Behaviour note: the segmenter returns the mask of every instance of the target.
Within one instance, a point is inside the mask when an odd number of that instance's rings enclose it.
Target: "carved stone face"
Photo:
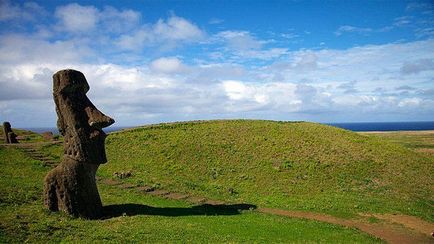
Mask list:
[[[86,95],[89,89],[89,86],[84,76],[81,72],[73,70],[62,70],[53,75],[53,95],[56,106],[56,110],[58,117],[57,126],[60,132],[64,137],[64,156],[80,162],[95,164],[102,164],[107,161],[106,157],[104,144],[106,135],[101,129],[114,123],[113,119],[105,115],[95,107]]]
[[[11,126],[9,122],[4,122],[3,124],[4,130],[9,132],[10,130],[11,132]]]

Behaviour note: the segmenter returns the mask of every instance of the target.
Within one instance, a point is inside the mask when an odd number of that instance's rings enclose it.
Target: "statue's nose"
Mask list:
[[[109,126],[115,122],[114,119],[111,118],[105,115],[95,107],[93,106],[89,106],[85,109],[88,116],[88,122],[90,126],[95,127],[101,129]]]

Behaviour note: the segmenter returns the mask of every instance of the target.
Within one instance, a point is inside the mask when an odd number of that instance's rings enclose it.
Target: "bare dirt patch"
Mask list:
[[[358,229],[362,231],[377,237],[390,243],[434,243],[434,239],[426,235],[412,232],[402,226],[391,223],[370,223],[365,219],[344,219],[324,214],[318,213],[298,211],[290,211],[278,209],[266,208],[258,208],[257,211],[264,213],[296,218],[300,218],[319,221]]]
[[[434,224],[420,219],[416,217],[412,216],[405,215],[399,214],[373,214],[371,215],[379,219],[395,223],[400,224],[406,227],[414,230],[418,232],[426,235],[430,237],[434,230]],[[434,242],[434,237],[433,240]]]

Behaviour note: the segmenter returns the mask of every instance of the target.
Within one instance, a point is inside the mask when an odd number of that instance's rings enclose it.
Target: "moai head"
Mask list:
[[[8,133],[12,131],[11,128],[11,126],[9,122],[5,121],[3,124],[3,128],[4,140],[5,143],[10,143],[9,137]]]
[[[89,99],[86,94],[90,88],[84,75],[79,71],[67,69],[59,71],[53,75],[53,95],[56,106],[56,110],[58,117],[57,126],[60,132],[64,137],[64,156],[79,162],[94,164],[102,164],[107,162],[105,151],[104,143],[106,135],[101,129],[114,123],[113,119],[105,115],[96,108]]]
[[[9,122],[5,121],[3,124],[4,129],[7,131],[12,131],[11,128],[11,124]]]

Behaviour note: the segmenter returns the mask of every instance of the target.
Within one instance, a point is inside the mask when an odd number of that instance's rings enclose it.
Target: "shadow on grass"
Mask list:
[[[256,206],[251,204],[227,204],[218,205],[204,204],[195,206],[188,208],[166,207],[153,207],[145,205],[139,204],[116,204],[112,205],[104,206],[103,211],[104,211],[104,215],[103,219],[105,219],[122,216],[149,215],[171,216],[174,217],[180,216],[203,215],[233,215],[240,214],[240,211],[247,210],[256,209]]]

